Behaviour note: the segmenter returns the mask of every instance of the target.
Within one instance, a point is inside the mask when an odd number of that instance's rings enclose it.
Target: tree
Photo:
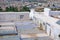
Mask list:
[[[6,11],[18,12],[18,8],[17,7],[9,6],[11,7],[6,7]]]
[[[47,6],[50,7],[50,5]]]
[[[1,7],[0,8],[0,12],[3,11]]]
[[[55,7],[54,3],[53,6],[54,7]]]
[[[30,11],[28,7],[26,6],[22,7],[23,8],[19,11]]]
[[[18,12],[18,8],[16,6],[14,9],[14,12]]]
[[[9,9],[10,8],[6,7],[6,11],[9,11]]]
[[[17,7],[9,6],[11,7],[6,7],[6,11],[7,11],[10,12],[8,11],[13,12],[18,12],[18,8]],[[27,6],[23,6],[21,10],[19,11],[30,11],[28,7]]]

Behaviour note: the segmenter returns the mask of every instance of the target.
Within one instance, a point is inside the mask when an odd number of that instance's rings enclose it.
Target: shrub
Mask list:
[[[3,10],[0,6],[0,12],[3,11]]]
[[[18,12],[18,8],[16,7],[15,7],[9,6],[11,7],[6,7],[6,11],[11,11]]]
[[[19,11],[30,11],[28,7],[26,6],[22,7],[23,8]]]

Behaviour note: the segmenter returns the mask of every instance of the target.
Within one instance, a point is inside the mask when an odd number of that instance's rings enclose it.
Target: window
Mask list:
[[[20,15],[20,19],[22,19],[24,16],[25,15]]]

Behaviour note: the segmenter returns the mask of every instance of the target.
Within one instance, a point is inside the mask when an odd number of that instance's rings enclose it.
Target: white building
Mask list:
[[[60,40],[60,30],[59,32],[60,28],[60,20],[58,16],[60,16],[59,13],[60,15],[60,11],[52,11],[48,8],[46,8],[45,7],[44,12],[36,13],[37,12],[33,13],[33,21],[39,24],[39,25],[42,24],[43,30],[51,37],[56,40]],[[55,16],[56,16],[56,17],[55,18]]]

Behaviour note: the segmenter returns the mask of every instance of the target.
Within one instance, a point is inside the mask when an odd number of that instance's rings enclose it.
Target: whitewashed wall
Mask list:
[[[49,15],[54,15],[52,16],[59,15],[60,15],[60,11],[51,11],[50,10]]]
[[[60,25],[56,25],[56,23],[55,22],[59,21],[58,20],[51,17],[49,15],[54,15],[55,16],[55,15],[60,15],[60,11],[50,11],[50,10],[46,10],[44,11],[44,14],[35,13],[34,16],[36,19],[39,20],[39,21],[42,20],[44,23],[47,23],[50,24],[50,26],[44,25],[48,27],[45,27],[45,30],[49,36],[51,36],[51,38],[57,39],[58,40],[59,38],[58,37],[59,34],[60,34],[60,29],[57,29],[57,28],[60,28],[59,26],[60,26]],[[49,11],[48,13],[47,11]],[[41,12],[40,12],[41,13]],[[47,13],[46,13],[47,12]]]
[[[10,22],[9,21],[13,22],[16,21],[22,21],[30,19],[29,18],[29,12],[0,12],[0,22],[6,21]],[[23,18],[20,18],[21,15],[24,15]]]

